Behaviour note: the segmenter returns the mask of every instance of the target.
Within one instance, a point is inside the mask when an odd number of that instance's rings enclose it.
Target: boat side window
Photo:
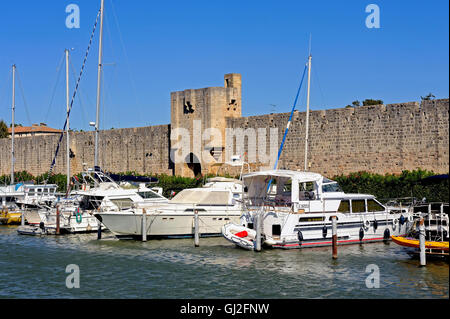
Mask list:
[[[33,190],[35,189],[30,188],[28,191],[28,195],[33,196],[34,196],[35,191]]]
[[[368,199],[367,202],[368,211],[370,212],[383,211],[386,209],[380,204],[373,199]]]
[[[350,211],[350,204],[349,200],[341,200],[340,205],[338,209],[338,212],[345,213],[349,213]]]
[[[42,188],[38,188],[37,191],[37,193],[42,194]]]
[[[299,188],[300,188],[299,193],[299,200],[311,200],[315,199],[314,184],[313,182],[307,182],[303,183],[300,183]]]
[[[300,183],[300,190],[303,191],[310,191],[308,192],[314,191],[314,183],[312,182],[306,182],[304,183]]]
[[[365,200],[363,199],[359,200],[352,200],[352,213],[361,213],[366,211],[365,208]]]
[[[6,197],[5,200],[7,203],[15,203],[15,197]]]

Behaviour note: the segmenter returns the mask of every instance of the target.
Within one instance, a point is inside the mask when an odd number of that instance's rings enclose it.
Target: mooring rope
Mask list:
[[[59,150],[60,145],[63,138],[72,107],[78,88],[81,79],[85,66],[90,49],[95,31],[97,25],[101,10],[99,10],[96,19],[90,38],[90,40],[88,46],[80,72],[79,76],[78,77],[73,95],[71,100],[69,109],[67,113],[66,119],[59,139],[58,142],[54,157],[51,164],[48,174],[43,184],[47,184],[47,179],[51,176],[56,160]]]

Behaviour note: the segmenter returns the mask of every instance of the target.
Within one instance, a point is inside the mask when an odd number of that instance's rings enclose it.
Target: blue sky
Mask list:
[[[312,57],[311,110],[342,107],[354,101],[368,98],[381,99],[386,103],[414,101],[431,92],[438,98],[449,98],[449,34],[448,1],[437,0],[431,1],[242,1],[145,1],[105,0],[104,47],[104,90],[100,125],[101,129],[166,124],[170,123],[170,91],[223,85],[223,74],[233,72],[243,74],[243,116],[277,112],[289,112],[292,105],[308,53],[308,37],[312,34]],[[101,0],[58,0],[30,1],[2,1],[0,12],[0,119],[11,122],[11,64],[16,63],[20,80],[16,86],[16,121],[25,125],[43,122],[60,129],[64,123],[65,102],[64,69],[57,71],[65,48],[71,48],[71,93],[75,82],[73,72],[78,75]],[[71,117],[71,128],[89,130],[89,121],[95,121],[95,111],[98,41],[98,28]],[[380,29],[368,29],[365,24],[366,16],[365,8],[372,2],[380,7]],[[66,29],[66,6],[73,3],[80,7],[80,29]],[[305,110],[305,91],[303,91],[297,109]]]

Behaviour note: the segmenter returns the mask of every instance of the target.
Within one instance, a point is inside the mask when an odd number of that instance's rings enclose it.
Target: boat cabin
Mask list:
[[[48,204],[56,200],[56,191],[58,186],[55,184],[47,184],[43,185],[27,184],[19,183],[19,184],[8,186],[0,191],[0,196],[2,196],[2,206],[13,206],[19,204],[19,205],[32,206],[40,204]]]
[[[248,188],[247,199],[247,206],[251,207],[260,206],[270,206],[279,211],[290,211],[296,213],[321,212],[329,212],[356,213],[378,211],[385,211],[385,207],[375,199],[373,195],[359,194],[345,194],[337,183],[317,173],[286,170],[272,170],[270,171],[256,172],[244,175],[243,178],[244,188]]]

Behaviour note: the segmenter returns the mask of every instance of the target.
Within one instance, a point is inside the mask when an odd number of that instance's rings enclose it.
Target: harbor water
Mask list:
[[[201,298],[343,298],[347,299],[364,298],[449,298],[449,267],[446,261],[428,261],[427,267],[419,267],[419,261],[410,257],[403,248],[392,242],[339,246],[337,260],[332,259],[330,247],[307,249],[284,250],[270,249],[257,253],[237,248],[222,238],[200,238],[200,247],[194,247],[193,239],[150,240],[146,242],[117,240],[111,233],[103,233],[103,240],[97,240],[97,234],[84,234],[57,236],[23,236],[17,234],[17,227],[0,226],[0,298],[9,298]],[[71,272],[66,272],[67,265],[76,265],[79,269],[79,288],[67,288],[66,281]],[[374,286],[372,278],[378,271],[379,285]]]

